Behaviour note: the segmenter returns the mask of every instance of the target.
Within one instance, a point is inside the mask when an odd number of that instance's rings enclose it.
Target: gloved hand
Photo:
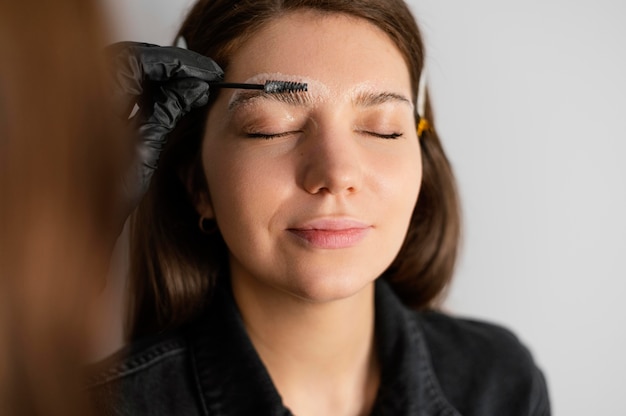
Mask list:
[[[135,104],[140,108],[130,121],[132,126],[136,129],[136,159],[129,174],[123,180],[123,222],[137,205],[147,190],[168,135],[174,128],[179,120],[193,108],[200,107],[207,104],[209,95],[209,82],[223,80],[223,71],[213,60],[188,50],[175,47],[162,47],[145,43],[121,42],[107,47],[108,58],[112,65],[113,89],[113,106],[118,115],[127,121]]]

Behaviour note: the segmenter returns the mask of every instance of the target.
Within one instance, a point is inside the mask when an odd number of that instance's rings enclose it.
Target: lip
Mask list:
[[[363,222],[351,219],[316,219],[287,229],[286,230],[308,245],[316,248],[329,249],[338,249],[351,247],[356,245],[363,240],[372,228],[372,226]]]

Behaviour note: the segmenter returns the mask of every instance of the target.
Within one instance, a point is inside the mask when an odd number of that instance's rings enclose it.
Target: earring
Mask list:
[[[207,234],[207,235],[212,234],[217,231],[217,224],[214,220],[201,216],[200,215],[198,226],[202,233]],[[210,222],[213,222],[211,223],[209,228],[206,224]]]

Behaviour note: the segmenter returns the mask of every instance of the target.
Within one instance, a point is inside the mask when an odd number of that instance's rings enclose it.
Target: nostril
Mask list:
[[[311,194],[351,194],[356,192],[360,189],[364,174],[362,161],[358,149],[349,135],[335,134],[317,134],[308,141],[299,149],[300,161],[298,169],[298,180],[302,188]]]
[[[310,172],[306,177],[304,183],[304,189],[311,194],[324,194],[335,195],[356,193],[359,187],[357,175],[333,175],[330,171],[326,171],[322,174],[316,176]]]

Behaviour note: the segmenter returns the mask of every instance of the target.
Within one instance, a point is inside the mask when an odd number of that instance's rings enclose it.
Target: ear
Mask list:
[[[193,166],[180,172],[179,173],[179,178],[185,186],[189,199],[199,216],[209,219],[214,219],[215,215],[213,209],[209,191],[201,164],[196,164]]]
[[[192,198],[192,202],[199,216],[209,219],[214,219],[215,217],[214,211],[212,205],[209,193],[207,188],[202,190],[196,190],[194,194],[190,194]]]

